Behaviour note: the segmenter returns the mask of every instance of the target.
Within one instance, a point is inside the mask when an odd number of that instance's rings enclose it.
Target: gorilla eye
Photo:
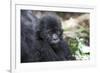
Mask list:
[[[63,30],[61,30],[57,32],[59,34],[57,35],[62,35],[63,34]]]
[[[47,33],[50,34],[52,33],[51,30],[47,30]]]
[[[61,33],[59,30],[58,32],[57,32],[59,36]]]

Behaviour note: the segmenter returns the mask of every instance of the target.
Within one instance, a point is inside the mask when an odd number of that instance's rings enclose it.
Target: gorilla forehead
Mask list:
[[[61,23],[60,18],[56,15],[52,14],[48,14],[44,16],[43,16],[41,20],[42,26],[44,26],[44,28],[49,28],[47,29],[52,28],[61,28]]]

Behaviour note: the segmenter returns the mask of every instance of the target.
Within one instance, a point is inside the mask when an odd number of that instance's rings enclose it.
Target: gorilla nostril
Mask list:
[[[58,38],[54,38],[53,40],[58,40]]]

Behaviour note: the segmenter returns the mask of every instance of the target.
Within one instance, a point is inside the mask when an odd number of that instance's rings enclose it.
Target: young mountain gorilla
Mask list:
[[[70,52],[70,51],[67,44],[65,42],[62,36],[63,32],[61,26],[61,22],[59,18],[56,14],[51,14],[49,13],[44,15],[39,19],[37,19],[37,17],[33,15],[32,16],[32,11],[30,10],[21,10],[21,61],[22,63],[27,62],[36,62],[53,61],[60,61],[69,60],[73,60],[75,59]]]

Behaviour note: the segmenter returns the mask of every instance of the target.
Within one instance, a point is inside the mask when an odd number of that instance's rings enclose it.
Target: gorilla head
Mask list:
[[[55,44],[59,43],[59,42],[62,38],[62,33],[64,32],[62,32],[60,19],[57,15],[53,14],[48,14],[44,15],[42,18],[41,16],[40,22],[38,28],[38,34],[40,39],[45,41],[49,43],[50,44]]]

